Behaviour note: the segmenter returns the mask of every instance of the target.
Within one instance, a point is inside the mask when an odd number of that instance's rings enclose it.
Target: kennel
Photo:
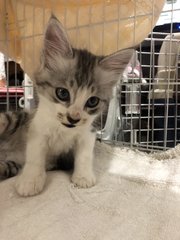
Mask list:
[[[163,150],[177,145],[180,141],[180,102],[179,73],[180,59],[179,55],[180,49],[180,23],[178,19],[180,12],[180,0],[162,0],[158,1],[150,0],[146,1],[142,0],[103,0],[81,1],[46,0],[42,1],[22,0],[1,0],[0,5],[0,50],[5,54],[6,58],[5,62],[6,66],[6,86],[0,88],[0,111],[15,109],[16,110],[23,107],[29,109],[33,107],[34,103],[34,97],[32,80],[33,78],[33,72],[36,66],[45,26],[52,11],[59,18],[67,30],[73,46],[86,48],[97,54],[109,54],[120,49],[131,47],[135,49],[134,55],[129,64],[125,70],[113,92],[113,98],[110,103],[106,119],[102,119],[102,126],[97,135],[98,138],[109,143],[122,144],[129,145],[146,151],[157,150]],[[9,72],[13,65],[13,73]]]

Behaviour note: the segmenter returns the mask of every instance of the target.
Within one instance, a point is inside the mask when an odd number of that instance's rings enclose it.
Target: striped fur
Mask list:
[[[16,163],[17,162],[11,161],[0,161],[0,179],[3,179],[12,177],[16,176],[21,168],[21,165]]]
[[[25,152],[24,154],[26,143],[26,138],[28,127],[29,124],[32,118],[33,114],[29,114],[29,113],[24,111],[20,111],[18,112],[10,112],[0,113],[0,178],[6,178],[14,176],[18,173],[20,169],[24,162],[24,158]]]
[[[27,112],[23,111],[18,111],[20,112],[10,112],[0,113],[0,140],[5,137],[13,135],[18,129],[25,125],[26,125],[30,118],[30,116]]]

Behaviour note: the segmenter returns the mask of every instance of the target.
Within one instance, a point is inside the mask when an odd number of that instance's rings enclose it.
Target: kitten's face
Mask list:
[[[61,124],[68,128],[72,128],[84,125],[91,125],[94,120],[100,112],[102,112],[112,93],[112,88],[118,80],[120,75],[123,71],[132,56],[133,50],[125,50],[109,56],[107,57],[98,57],[85,50],[73,49],[70,44],[63,28],[56,18],[52,17],[49,22],[46,32],[45,37],[41,68],[39,70],[35,75],[36,82],[39,93],[47,98],[53,105],[56,117]]]
[[[103,100],[99,98],[93,88],[94,87],[88,88],[78,88],[69,86],[71,87],[67,88],[69,87],[63,88],[57,88],[56,91],[56,96],[59,102],[57,109],[57,116],[60,122],[65,126],[70,128],[87,124],[90,125],[93,121],[94,119],[101,110],[103,106]]]
[[[96,117],[103,109],[106,103],[108,98],[111,94],[111,89],[106,89],[106,96],[104,91],[106,87],[101,82],[99,77],[100,71],[98,63],[101,58],[93,55],[85,50],[73,50],[74,54],[73,58],[67,59],[63,59],[60,57],[56,58],[54,67],[55,69],[44,68],[40,75],[40,82],[38,82],[39,76],[37,73],[36,79],[38,83],[37,85],[39,92],[51,101],[54,105],[54,109],[58,120],[66,127],[71,128],[82,125],[86,124],[90,125]]]

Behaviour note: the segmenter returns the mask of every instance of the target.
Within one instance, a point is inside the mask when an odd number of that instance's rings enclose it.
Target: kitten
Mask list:
[[[110,98],[112,93],[112,89],[119,79],[121,74],[132,56],[134,50],[122,50],[106,57],[96,56],[85,50],[76,49],[72,48],[65,31],[59,21],[53,15],[48,23],[44,38],[44,43],[41,58],[41,64],[38,70],[34,75],[35,86],[38,96],[38,102],[37,109],[31,113],[22,112],[18,113],[4,113],[0,114],[0,144],[1,160],[7,160],[0,163],[0,175],[13,176],[18,172],[20,165],[24,164],[22,171],[18,177],[16,183],[16,190],[22,196],[31,196],[39,193],[43,190],[46,180],[46,170],[52,168],[60,155],[65,155],[70,152],[73,153],[74,161],[74,170],[72,176],[72,181],[76,186],[84,188],[94,186],[96,179],[93,170],[93,151],[96,137],[96,133],[93,128],[93,124],[95,120],[103,110]]]

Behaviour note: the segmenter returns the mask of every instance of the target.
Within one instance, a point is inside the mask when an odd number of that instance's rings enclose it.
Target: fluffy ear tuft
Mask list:
[[[99,63],[99,65],[103,70],[113,72],[119,74],[121,74],[124,70],[129,62],[133,55],[134,51],[133,49],[124,49],[126,50],[122,50],[108,56],[102,59]]]
[[[121,80],[121,76],[125,69],[127,65],[133,56],[133,55],[135,51],[132,49],[125,49],[127,50],[122,50],[110,55],[103,58],[99,61],[98,66],[96,69],[96,76],[98,80],[99,78],[99,83],[102,94],[106,96],[108,98],[110,98],[112,94],[112,89],[119,80]]]
[[[62,25],[54,15],[52,15],[48,22],[47,27],[45,34],[44,41],[44,47],[43,51],[45,64],[46,64],[46,62],[48,66],[52,59],[58,55],[62,56],[60,57],[68,58],[73,56],[73,53],[72,48],[65,30],[64,29]]]

